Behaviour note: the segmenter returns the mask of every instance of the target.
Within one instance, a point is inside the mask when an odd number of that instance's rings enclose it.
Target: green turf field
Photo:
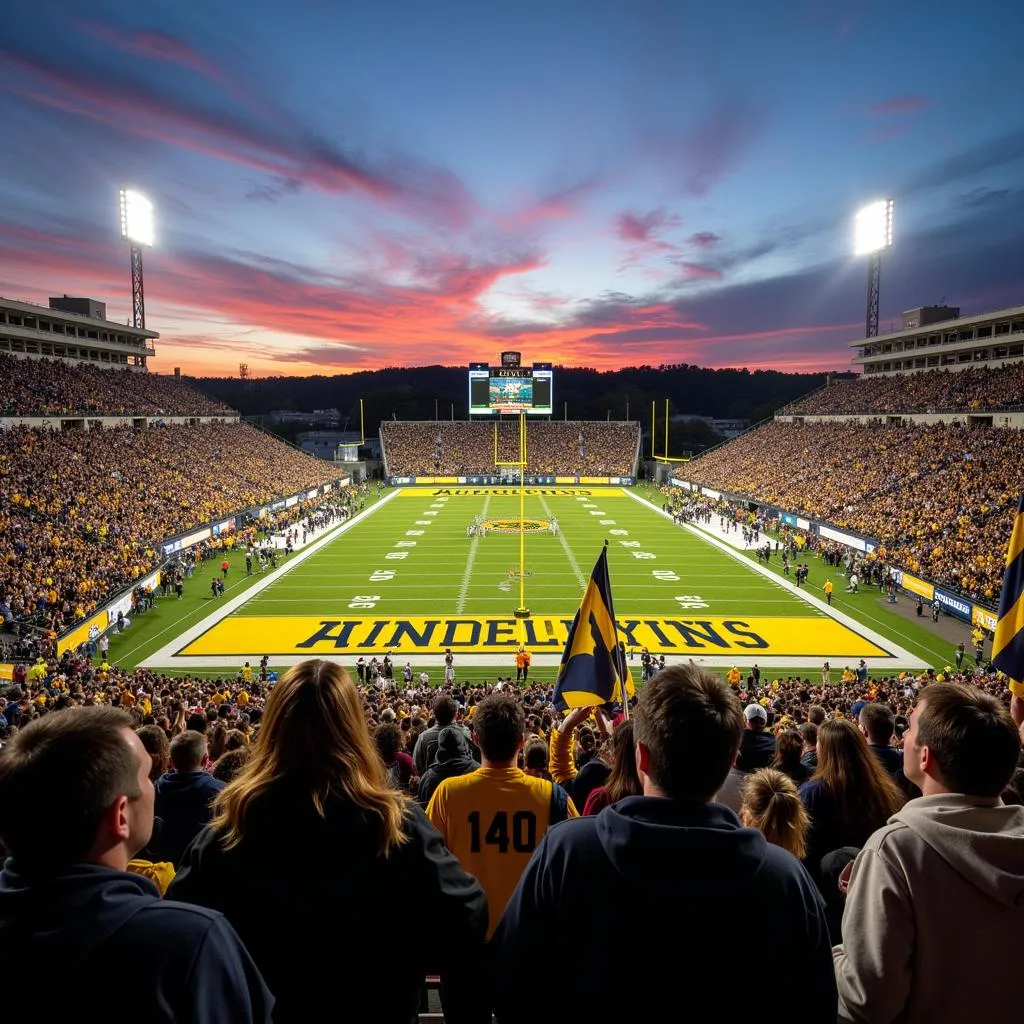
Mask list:
[[[889,622],[853,600],[827,610],[815,588],[799,594],[773,570],[758,570],[750,558],[701,533],[674,525],[653,505],[618,487],[527,489],[523,511],[526,524],[524,574],[520,578],[519,495],[515,489],[411,488],[391,492],[350,523],[316,540],[276,573],[246,579],[242,558],[235,554],[225,597],[209,598],[209,566],[189,583],[185,602],[162,601],[111,646],[120,664],[142,664],[181,671],[226,671],[267,654],[277,668],[311,656],[337,657],[347,663],[388,653],[398,665],[440,666],[446,647],[454,651],[461,678],[470,667],[489,674],[508,669],[520,642],[533,654],[535,672],[555,666],[594,563],[606,540],[616,616],[627,648],[700,661],[713,667],[759,664],[764,668],[818,669],[825,659],[837,667],[864,658],[872,668],[919,667],[940,657],[914,636],[910,624]],[[486,536],[466,536],[476,517],[487,525]],[[529,619],[516,618],[521,583]],[[547,528],[553,518],[559,525],[557,536]]]

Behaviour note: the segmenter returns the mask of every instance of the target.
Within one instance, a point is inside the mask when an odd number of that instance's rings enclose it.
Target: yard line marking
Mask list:
[[[580,587],[584,589],[587,583],[587,578],[583,573],[577,560],[563,532],[559,529],[558,537],[564,552],[569,562],[570,566],[577,578]],[[541,496],[540,501],[545,514],[549,520],[552,518],[552,512],[545,498]]]
[[[265,591],[283,577],[357,524],[369,518],[401,493],[402,488],[398,488],[355,515],[327,528],[321,536],[300,549],[277,569],[270,572],[239,595],[224,602],[172,641],[152,653],[136,666],[142,669],[156,663],[173,664],[174,650],[190,643],[204,632]],[[194,609],[120,657],[125,659],[155,639],[171,631],[177,624],[195,613]]]
[[[456,603],[456,613],[460,615],[464,613],[472,571],[480,538],[475,532],[472,538],[465,568]],[[481,512],[481,517],[486,518],[492,495],[488,494],[485,499]]]

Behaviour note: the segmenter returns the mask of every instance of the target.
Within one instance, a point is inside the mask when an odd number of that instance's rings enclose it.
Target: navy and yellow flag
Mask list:
[[[569,632],[555,686],[553,702],[558,709],[595,706],[611,701],[622,702],[623,687],[628,698],[636,693],[622,650],[619,645],[612,600],[606,546],[601,552]]]
[[[1024,699],[1024,494],[1021,495],[1006,556],[1006,566],[992,651],[992,662],[995,667],[1009,677],[1011,692]]]

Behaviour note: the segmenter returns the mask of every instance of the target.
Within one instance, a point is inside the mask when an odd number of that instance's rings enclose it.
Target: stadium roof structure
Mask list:
[[[955,369],[984,366],[995,367],[1024,358],[1024,304],[986,313],[922,324],[886,334],[849,341],[848,346],[859,350],[852,360],[855,365],[863,366],[865,375],[880,373],[905,373],[938,368]]]
[[[95,300],[64,297],[51,298],[49,307],[22,301],[0,297],[0,353],[29,358],[34,357],[57,358],[94,365],[145,370],[147,358],[155,356],[154,340],[159,338],[159,333],[107,320],[105,304]]]

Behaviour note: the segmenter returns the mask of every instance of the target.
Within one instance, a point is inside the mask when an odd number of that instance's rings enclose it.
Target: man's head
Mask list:
[[[49,870],[76,863],[98,863],[123,870],[130,859],[150,840],[153,824],[154,791],[149,776],[153,760],[132,728],[132,719],[120,709],[109,707],[83,707],[43,716],[21,730],[0,755],[0,839],[13,858],[31,870]]]
[[[523,744],[525,721],[524,713],[518,701],[512,697],[501,694],[493,694],[478,702],[473,720],[473,734],[484,759],[493,764],[507,764],[514,760],[519,748]]]
[[[433,714],[438,727],[443,728],[446,726],[451,725],[455,718],[457,706],[454,700],[446,695],[438,698],[433,707]]]
[[[892,738],[895,728],[895,716],[893,712],[888,706],[876,703],[865,703],[859,711],[858,721],[860,728],[870,744],[877,746],[888,746]]]
[[[1017,728],[1008,712],[997,699],[975,688],[953,683],[934,683],[923,691],[913,712],[904,743],[904,769],[907,777],[921,788],[925,795],[949,792],[985,798],[997,798],[1013,774],[1021,749]]]
[[[809,722],[805,722],[799,726],[798,731],[802,739],[804,750],[809,751],[815,749],[817,742],[818,729],[816,725]]]
[[[746,726],[746,728],[756,731],[763,730],[767,724],[767,714],[766,709],[761,705],[756,703],[752,703],[747,705],[743,712]]]
[[[807,716],[808,722],[817,726],[822,724],[826,720],[827,716],[824,706],[819,705],[811,705],[807,711]]]
[[[205,734],[198,732],[187,730],[172,739],[170,746],[170,757],[172,766],[177,772],[186,773],[199,771],[203,766],[203,762],[207,754],[207,740]]]
[[[647,795],[660,795],[682,801],[704,803],[712,799],[721,787],[737,755],[744,722],[744,715],[733,689],[697,665],[683,664],[668,667],[653,678],[640,692],[634,719],[638,773]]]

